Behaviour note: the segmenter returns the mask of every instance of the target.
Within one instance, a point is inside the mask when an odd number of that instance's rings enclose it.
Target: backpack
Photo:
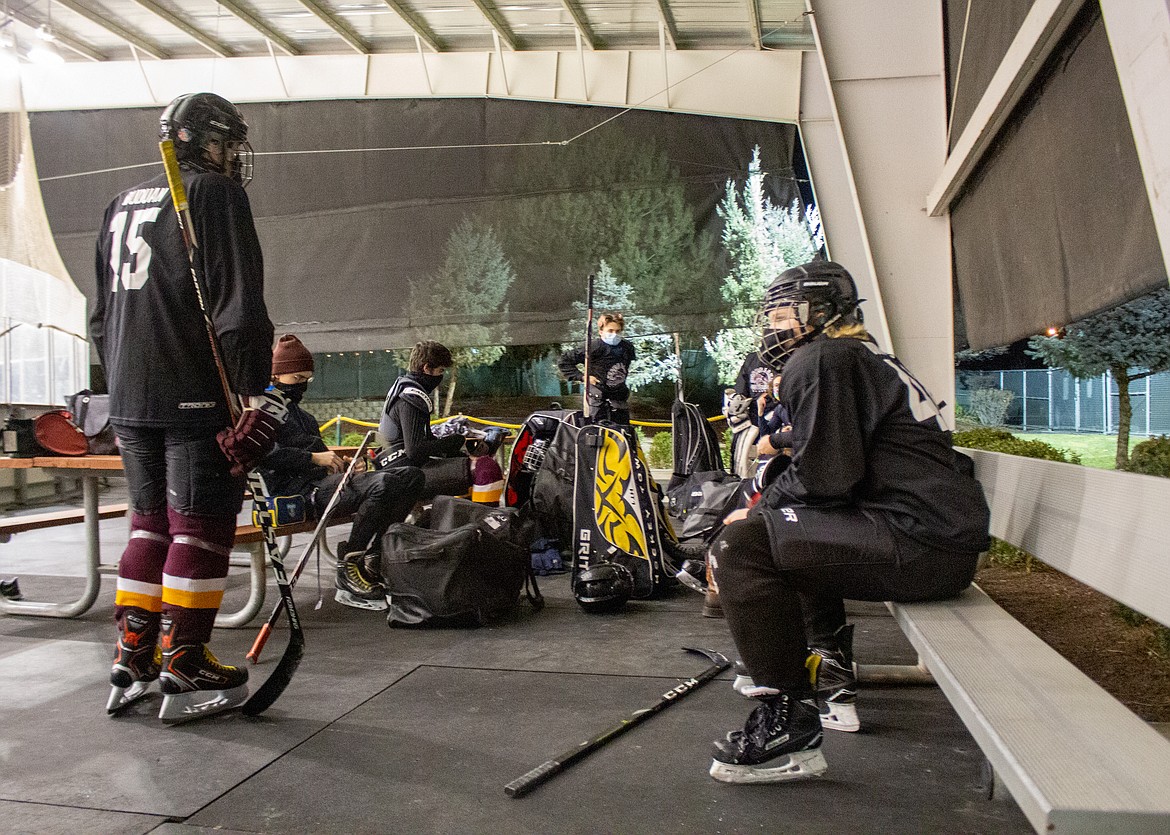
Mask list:
[[[87,439],[88,453],[95,455],[112,455],[119,453],[113,428],[109,421],[109,394],[96,394],[86,389],[65,398],[67,409],[72,413],[74,422],[82,431]]]
[[[696,405],[676,399],[672,406],[672,447],[673,471],[667,490],[674,488],[694,473],[702,471],[724,471],[721,457],[719,439],[715,430]]]
[[[543,599],[532,572],[530,550],[534,535],[533,525],[515,508],[497,508],[450,496],[436,496],[426,528],[402,523],[391,525],[382,539],[381,571],[386,586],[389,603],[387,622],[391,627],[433,625],[478,626],[507,617],[516,611],[522,591],[536,612],[543,607]]]

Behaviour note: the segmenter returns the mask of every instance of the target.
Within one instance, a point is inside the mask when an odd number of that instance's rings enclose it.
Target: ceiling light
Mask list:
[[[55,38],[47,24],[43,24],[35,30],[35,32],[38,38],[46,42],[53,42]]]

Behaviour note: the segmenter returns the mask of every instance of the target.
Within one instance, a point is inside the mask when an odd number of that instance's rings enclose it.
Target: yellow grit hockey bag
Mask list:
[[[579,606],[590,612],[617,611],[630,599],[647,599],[674,583],[677,540],[664,513],[660,489],[653,479],[641,451],[620,428],[604,425],[584,425],[577,431],[573,507],[573,553],[572,589]]]

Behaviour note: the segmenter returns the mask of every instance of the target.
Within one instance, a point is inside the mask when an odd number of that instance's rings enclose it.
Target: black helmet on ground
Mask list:
[[[579,605],[586,611],[592,613],[604,613],[617,611],[622,608],[633,592],[634,580],[632,573],[624,566],[609,562],[593,565],[579,572],[573,579],[572,587],[574,595]]]
[[[761,311],[763,334],[758,354],[761,360],[776,372],[780,371],[790,355],[796,348],[810,341],[832,324],[862,321],[857,290],[851,274],[839,263],[828,261],[815,261],[783,271],[767,288]]]
[[[225,174],[245,186],[253,177],[253,151],[247,140],[248,126],[239,110],[233,103],[213,93],[202,92],[181,95],[170,103],[160,117],[160,139],[172,139],[178,160],[202,170]]]

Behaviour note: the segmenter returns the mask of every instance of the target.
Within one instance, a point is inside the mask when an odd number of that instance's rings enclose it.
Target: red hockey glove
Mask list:
[[[221,431],[217,436],[217,442],[230,463],[232,476],[242,477],[264,458],[274,448],[277,428],[287,417],[287,408],[284,397],[278,390],[270,388],[261,395],[246,398],[246,409],[234,427]]]

